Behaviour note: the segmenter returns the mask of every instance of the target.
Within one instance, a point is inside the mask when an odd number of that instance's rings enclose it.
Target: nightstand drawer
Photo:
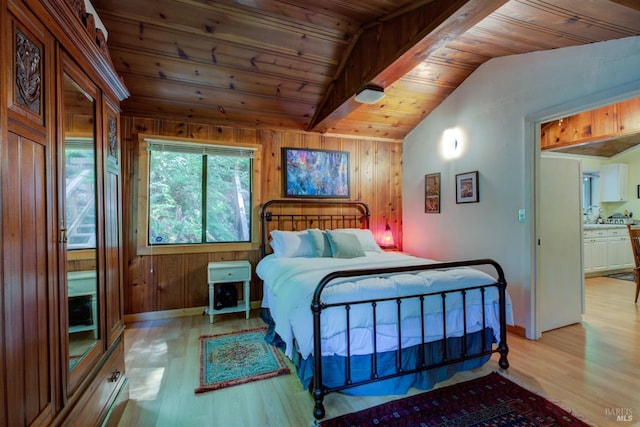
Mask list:
[[[237,281],[245,281],[251,279],[251,268],[249,262],[245,261],[240,261],[236,262],[228,262],[210,263],[208,270],[208,282],[220,282],[224,281],[228,282]]]

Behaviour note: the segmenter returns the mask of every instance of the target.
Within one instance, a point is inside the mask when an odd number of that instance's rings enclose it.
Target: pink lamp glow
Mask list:
[[[394,238],[390,227],[387,221],[384,233],[383,234],[381,240],[381,247],[386,248],[394,247],[395,245]]]

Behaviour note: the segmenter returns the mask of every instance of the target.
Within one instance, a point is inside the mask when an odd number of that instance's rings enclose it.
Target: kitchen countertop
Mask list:
[[[617,228],[625,228],[628,226],[624,224],[584,224],[583,226],[585,230],[594,229],[598,229]]]

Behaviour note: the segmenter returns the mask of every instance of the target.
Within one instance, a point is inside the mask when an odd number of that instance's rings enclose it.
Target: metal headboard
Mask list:
[[[348,228],[369,228],[370,213],[368,205],[362,201],[338,200],[294,200],[279,199],[266,202],[262,207],[260,212],[261,222],[261,241],[260,245],[261,257],[265,256],[267,252],[268,235],[271,230],[278,230],[293,231],[311,228],[325,229]]]

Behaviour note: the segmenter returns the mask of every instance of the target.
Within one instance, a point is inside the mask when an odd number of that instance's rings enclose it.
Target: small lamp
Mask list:
[[[391,248],[395,248],[395,244],[393,235],[390,227],[388,223],[388,221],[386,221],[386,225],[385,230],[382,236],[381,247],[384,248],[390,249]]]

